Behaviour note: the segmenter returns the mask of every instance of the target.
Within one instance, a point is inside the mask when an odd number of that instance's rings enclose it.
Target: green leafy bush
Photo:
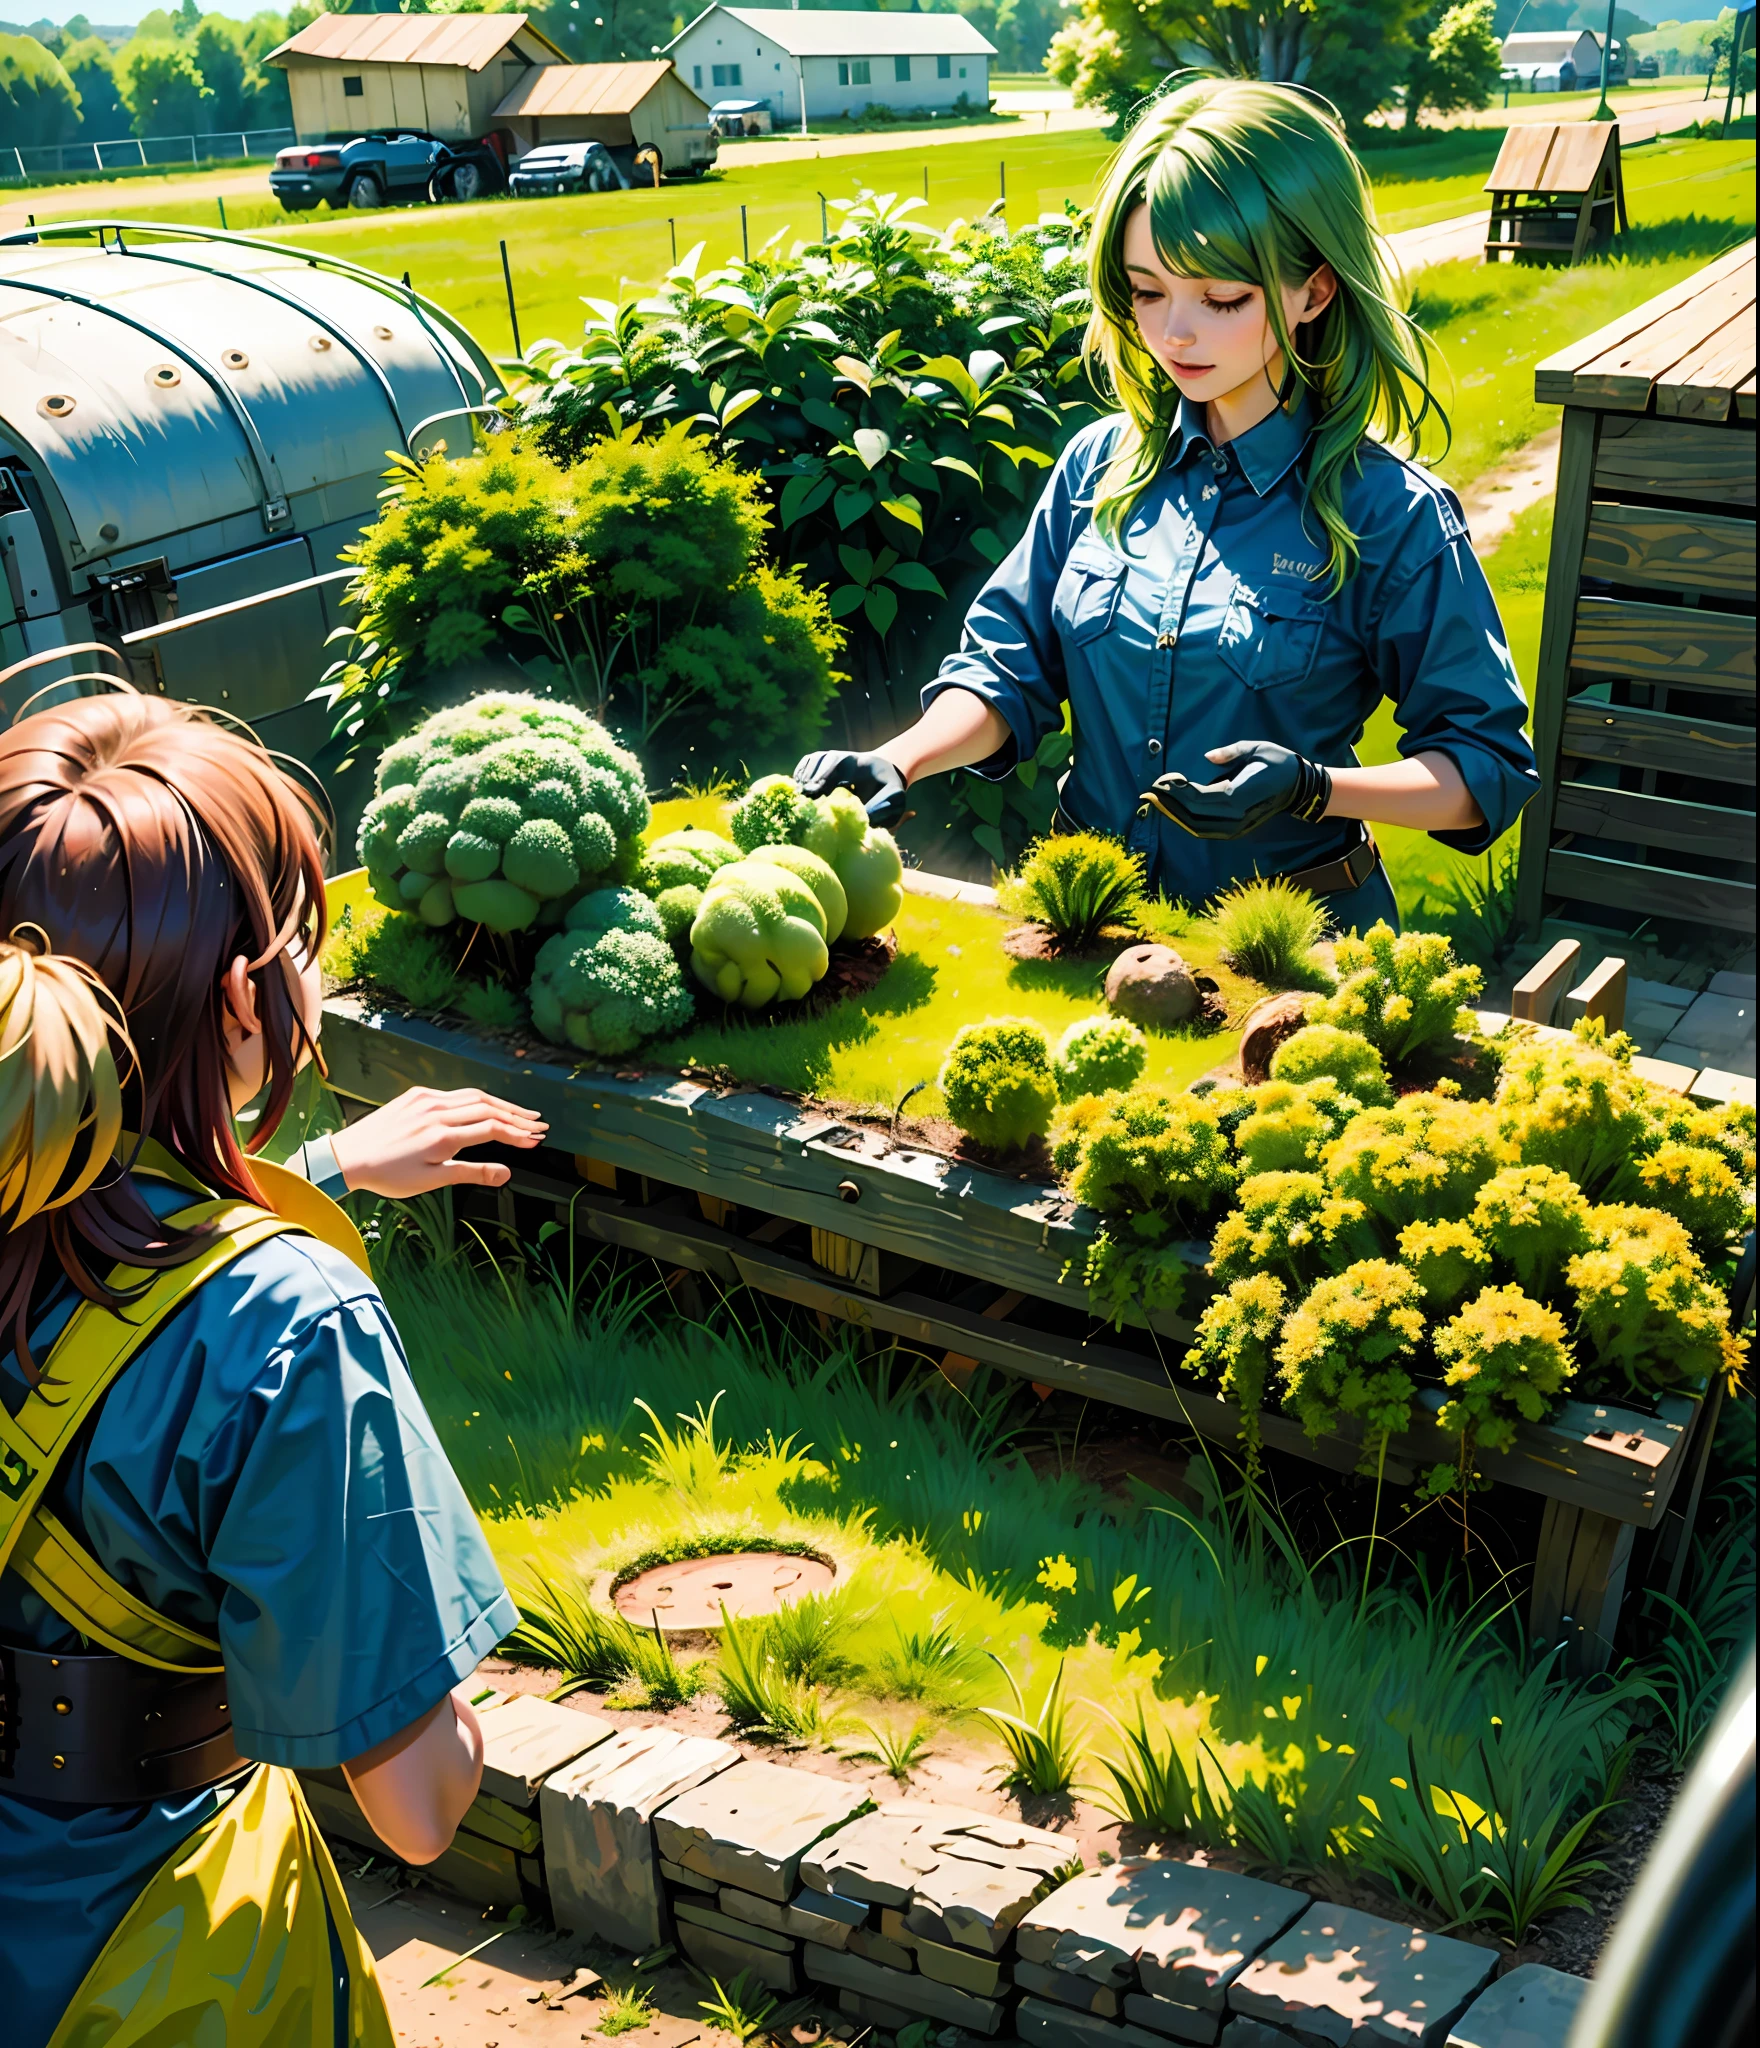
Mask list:
[[[1751,1176],[1745,1184],[1719,1149],[1667,1140],[1638,1169],[1645,1202],[1675,1217],[1689,1230],[1700,1253],[1715,1256],[1755,1225],[1755,1201]]]
[[[1313,950],[1327,935],[1328,919],[1324,907],[1308,892],[1283,879],[1258,879],[1238,884],[1218,898],[1210,917],[1224,960],[1238,971],[1271,988],[1312,988],[1326,985],[1330,979]]]
[[[1395,1099],[1380,1051],[1363,1035],[1328,1024],[1307,1023],[1280,1044],[1272,1056],[1269,1069],[1271,1079],[1301,1083],[1329,1076],[1363,1107],[1389,1107]]]
[[[1509,1158],[1494,1117],[1483,1106],[1464,1103],[1433,1092],[1408,1095],[1391,1108],[1366,1110],[1353,1119],[1323,1155],[1323,1169],[1336,1190],[1359,1201],[1392,1235],[1416,1220],[1466,1219],[1480,1187]]]
[[[1325,1147],[1345,1129],[1363,1106],[1356,1098],[1343,1092],[1336,1080],[1326,1075],[1304,1083],[1273,1079],[1250,1090],[1250,1112],[1236,1124],[1233,1135],[1243,1170],[1250,1175],[1273,1171],[1299,1171],[1317,1163]]]
[[[1218,1281],[1229,1285],[1261,1273],[1280,1274],[1301,1292],[1325,1271],[1336,1271],[1376,1251],[1375,1234],[1360,1203],[1333,1194],[1320,1174],[1300,1171],[1256,1172],[1241,1181],[1236,1204],[1218,1225],[1212,1242],[1211,1271]]]
[[[1521,1164],[1550,1166],[1569,1176],[1592,1200],[1614,1192],[1637,1193],[1635,1170],[1652,1140],[1653,1118],[1646,1088],[1626,1065],[1582,1042],[1553,1039],[1522,1044],[1505,1054],[1497,1101],[1502,1131]]]
[[[840,880],[827,862],[801,845],[781,844],[757,847],[750,857],[753,862],[782,868],[794,874],[812,890],[823,912],[825,937],[828,945],[835,942],[843,935],[848,915],[848,900]]]
[[[1557,1312],[1533,1300],[1517,1286],[1487,1287],[1434,1335],[1434,1350],[1445,1366],[1444,1383],[1451,1395],[1437,1415],[1438,1426],[1460,1439],[1456,1464],[1439,1466],[1426,1475],[1426,1492],[1470,1491],[1476,1482],[1475,1461],[1480,1450],[1505,1451],[1514,1444],[1518,1420],[1542,1421],[1577,1369],[1566,1342],[1566,1327]]]
[[[353,736],[388,715],[428,676],[505,649],[534,679],[614,723],[645,751],[688,730],[731,757],[798,748],[816,734],[835,681],[832,663],[842,642],[821,593],[763,559],[768,518],[758,480],[714,455],[685,425],[657,435],[634,430],[593,443],[567,472],[539,450],[514,442],[464,457],[398,458],[381,517],[345,555],[359,570],[349,596],[359,607],[353,653],[328,673],[339,727]]]
[[[1382,921],[1362,937],[1346,936],[1336,946],[1338,985],[1334,993],[1309,1007],[1307,1023],[1333,1025],[1367,1038],[1395,1070],[1422,1051],[1456,1036],[1474,1036],[1478,1024],[1469,1006],[1481,993],[1483,978],[1478,968],[1456,962],[1447,939],[1435,933],[1409,932],[1397,934]]]
[[[1145,1242],[1161,1242],[1180,1232],[1202,1229],[1223,1206],[1239,1176],[1217,1113],[1204,1100],[1141,1082],[1127,1092],[1099,1097],[1100,1109],[1085,1126],[1070,1184],[1076,1197]]]
[[[1031,848],[1018,871],[1002,881],[998,893],[1004,908],[1016,915],[1045,925],[1065,949],[1077,951],[1097,944],[1108,926],[1133,928],[1145,902],[1141,861],[1114,839],[1086,832],[1044,838]]]
[[[557,917],[581,890],[630,866],[651,813],[640,764],[614,742],[602,726],[571,706],[520,694],[485,694],[437,715],[385,750],[378,767],[375,796],[363,815],[358,848],[375,895],[387,909],[415,914],[435,928],[463,919],[508,934]]]
[[[629,1052],[646,1039],[681,1029],[691,1018],[693,1005],[656,905],[632,887],[594,891],[579,899],[567,913],[562,931],[552,935],[539,950],[531,991],[532,1016],[537,1029],[552,1042],[570,1044],[582,1052],[608,1056]]]
[[[1569,1262],[1591,1246],[1592,1236],[1589,1206],[1576,1184],[1555,1168],[1527,1165],[1504,1167],[1487,1181],[1476,1196],[1471,1220],[1485,1246],[1527,1294],[1548,1302],[1560,1292]]]
[[[1593,1248],[1572,1260],[1567,1277],[1576,1302],[1578,1332],[1587,1342],[1599,1367],[1620,1372],[1632,1393],[1649,1393],[1674,1387],[1703,1385],[1721,1371],[1734,1383],[1746,1363],[1746,1344],[1728,1328],[1728,1304],[1722,1292],[1708,1281],[1685,1226],[1659,1212],[1630,1205],[1607,1205],[1592,1212]]]
[[[1075,1173],[1090,1129],[1105,1113],[1106,1105],[1099,1095],[1078,1097],[1060,1106],[1054,1115],[1048,1134],[1052,1164],[1057,1173],[1066,1178]]]
[[[1058,1098],[1049,1042],[1041,1026],[1029,1020],[1003,1019],[965,1026],[955,1035],[937,1078],[950,1119],[976,1143],[1000,1152],[1015,1151],[1048,1129]]]
[[[1261,1469],[1262,1436],[1259,1415],[1272,1360],[1272,1348],[1282,1325],[1287,1295],[1283,1283],[1272,1274],[1263,1272],[1236,1280],[1204,1310],[1185,1364],[1200,1375],[1216,1374],[1223,1393],[1239,1407],[1248,1478],[1256,1483]]]
[[[1368,1260],[1320,1281],[1286,1319],[1276,1354],[1285,1400],[1312,1438],[1333,1427],[1341,1412],[1360,1420],[1366,1429],[1365,1466],[1374,1469],[1369,1446],[1409,1427],[1415,1390],[1411,1372],[1425,1333],[1421,1286],[1404,1267],[1382,1260]]]
[[[458,990],[453,1007],[470,1022],[484,1030],[511,1034],[523,1030],[528,1018],[528,1004],[517,991],[503,983],[491,981],[470,981]]]
[[[381,985],[416,1010],[439,1010],[451,1000],[457,981],[454,958],[436,932],[416,920],[392,914],[353,934],[345,955],[340,950],[331,963],[339,978],[355,975]]]
[[[818,815],[815,800],[805,795],[787,774],[774,774],[756,779],[729,812],[729,830],[732,841],[745,853],[754,852],[761,844],[803,843],[807,830]]]
[[[1445,1220],[1433,1223],[1421,1221],[1408,1224],[1397,1237],[1400,1260],[1419,1282],[1427,1304],[1439,1314],[1451,1309],[1473,1287],[1483,1282],[1490,1270],[1490,1254],[1478,1233],[1465,1222]]]
[[[1128,1020],[1107,1015],[1096,1015],[1073,1022],[1061,1036],[1053,1054],[1053,1066],[1062,1102],[1069,1103],[1082,1097],[1131,1087],[1141,1076],[1147,1060],[1147,1042],[1142,1032]]]
[[[741,858],[741,848],[718,835],[689,826],[662,836],[646,845],[636,876],[637,885],[657,903],[667,939],[676,940],[688,933],[701,902],[702,892],[715,872]]]
[[[1120,1238],[1104,1226],[1091,1242],[1081,1271],[1092,1312],[1114,1328],[1158,1314],[1178,1315],[1193,1271],[1178,1247],[1144,1243],[1131,1237]]]
[[[840,936],[851,943],[873,936],[894,922],[903,906],[902,860],[892,834],[871,824],[862,803],[849,790],[839,789],[822,798],[806,798],[785,775],[757,780],[731,811],[730,828],[734,841],[749,853],[778,844],[798,845],[826,863],[838,877],[847,903]]]
[[[829,967],[824,911],[813,889],[791,870],[749,858],[720,868],[709,882],[690,932],[691,964],[701,984],[726,1001],[754,1009],[804,997]]]

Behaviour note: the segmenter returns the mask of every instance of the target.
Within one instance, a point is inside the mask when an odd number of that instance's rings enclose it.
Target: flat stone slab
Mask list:
[[[1245,1967],[1298,1919],[1310,1904],[1307,1894],[1262,1880],[1167,1859],[1127,1861],[1073,1878],[1032,1907],[1015,1931],[1020,1958],[1123,1990],[1137,1988],[1200,2009],[1222,2010],[1228,1988]]]
[[[916,2023],[918,2016],[874,1998],[845,1989],[838,1993],[838,2007],[844,2014],[869,2026],[896,2033],[904,2027]]]
[[[1721,971],[1712,977],[1706,992],[1713,995],[1722,995],[1753,1002],[1757,993],[1756,977],[1752,974],[1744,974],[1732,971]]]
[[[617,1724],[603,1717],[573,1710],[532,1695],[515,1695],[479,1712],[484,1748],[482,1790],[516,1807],[527,1808],[536,1800],[541,1784],[552,1772],[619,1732]]]
[[[1231,2018],[1219,2036],[1220,2048],[1299,2048],[1298,2037],[1268,2023],[1244,2015]]]
[[[871,1927],[853,1928],[843,1946],[849,1953],[892,1969],[910,1973],[916,1967],[912,1947],[893,1940]]]
[[[776,1931],[745,1923],[722,1913],[713,1905],[682,1898],[673,1901],[673,1910],[677,1923],[703,1927],[736,1941],[742,1941],[777,1954],[794,1954],[795,1944],[791,1938]]]
[[[1019,2039],[1038,2048],[1165,2048],[1165,2037],[1125,2023],[1103,2018],[1030,1996],[1022,2000],[1014,2016]]]
[[[738,1749],[718,1741],[650,1728],[621,1730],[545,1780],[539,1796],[551,1906],[558,1928],[594,1935],[638,1955],[656,1947],[665,1935],[666,1907],[652,1822],[656,1809],[740,1761]]]
[[[808,1944],[802,1953],[806,1974],[816,1982],[873,1999],[915,2015],[933,2018],[992,2037],[1001,2030],[1005,2008],[999,2001],[982,1998],[915,1973],[906,1974],[876,1965],[850,1953]]]
[[[1331,1904],[1317,1904],[1238,1976],[1228,1993],[1229,2010],[1292,2028],[1342,2048],[1370,2048],[1370,2044],[1399,2043],[1404,2048],[1444,2048],[1449,2028],[1490,1980],[1497,1958],[1490,1950]]]
[[[981,1955],[970,1949],[949,1947],[918,1936],[913,1947],[917,1968],[928,1978],[985,1997],[996,1997],[1010,1989],[1010,1976],[999,1959]]]
[[[707,1896],[713,1896],[719,1889],[715,1881],[671,1863],[662,1857],[659,1865],[662,1878],[669,1885]]]
[[[1566,2048],[1575,2015],[1589,1992],[1588,1981],[1535,1963],[1518,1967],[1481,1994],[1447,2035],[1447,2048]]]
[[[785,1903],[795,1893],[802,1854],[830,1832],[842,1827],[872,1803],[862,1786],[809,1771],[749,1759],[674,1801],[655,1817],[658,1851],[672,1863],[757,1895]]]
[[[1120,1997],[1117,1991],[1090,1978],[1017,1958],[1014,1968],[1015,1984],[1025,1993],[1085,2012],[1116,2019],[1120,2013]]]
[[[819,1893],[803,1892],[786,1904],[724,1886],[717,1899],[722,1912],[736,1920],[801,1940],[839,1949],[847,1947],[852,1934],[864,1926],[871,1910],[861,1903]]]
[[[1756,1081],[1754,1076],[1715,1067],[1704,1067],[1697,1075],[1688,1092],[1693,1100],[1713,1106],[1732,1101],[1754,1106],[1756,1098]]]
[[[1216,2010],[1195,2008],[1147,1993],[1134,1992],[1123,1995],[1123,2017],[1131,2023],[1181,2042],[1210,2044],[1217,2042],[1225,2014]]]
[[[783,1954],[738,1937],[680,1919],[675,1933],[680,1947],[703,1971],[726,1988],[742,1973],[785,1997],[800,1990],[798,1967],[792,1944]]]

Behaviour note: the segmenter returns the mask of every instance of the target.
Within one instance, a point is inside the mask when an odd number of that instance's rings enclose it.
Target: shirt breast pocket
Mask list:
[[[1083,535],[1067,557],[1053,595],[1053,616],[1060,635],[1071,644],[1081,645],[1094,640],[1113,626],[1127,564],[1090,533]]]
[[[1309,583],[1273,576],[1254,585],[1238,582],[1225,612],[1217,646],[1222,660],[1251,690],[1273,689],[1299,684],[1311,674],[1325,625],[1325,612]]]

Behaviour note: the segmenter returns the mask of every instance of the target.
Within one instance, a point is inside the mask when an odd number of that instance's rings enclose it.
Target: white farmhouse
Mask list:
[[[917,116],[949,112],[962,100],[982,112],[988,101],[989,64],[996,50],[964,17],[955,13],[916,13],[715,6],[690,23],[665,49],[684,81],[709,103],[733,99],[768,104],[775,127],[786,128],[862,112],[872,103]]]
[[[1521,80],[1527,91],[1557,90],[1560,67],[1568,57],[1575,68],[1577,85],[1583,89],[1600,80],[1600,37],[1590,30],[1516,32],[1504,37],[1501,48],[1503,70]]]

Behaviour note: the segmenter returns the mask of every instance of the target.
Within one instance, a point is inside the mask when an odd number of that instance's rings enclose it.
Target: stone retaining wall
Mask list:
[[[484,1905],[544,1904],[559,1927],[644,1955],[668,1944],[724,1986],[741,1973],[784,1996],[828,1992],[848,2019],[890,2033],[918,2021],[1047,2048],[1167,2048],[1176,2042],[1254,2048],[1564,2048],[1584,1982],[1533,1964],[1492,1983],[1493,1951],[1321,1901],[1283,1885],[1168,1859],[1126,1860],[1084,1874],[1063,1837],[1010,1819],[907,1798],[874,1804],[862,1786],[797,1765],[748,1760],[730,1743],[614,1721],[531,1697],[479,1701],[486,1751],[483,1787],[452,1847],[428,1874]],[[324,1829],[381,1852],[338,1774],[310,1773],[304,1782]]]

